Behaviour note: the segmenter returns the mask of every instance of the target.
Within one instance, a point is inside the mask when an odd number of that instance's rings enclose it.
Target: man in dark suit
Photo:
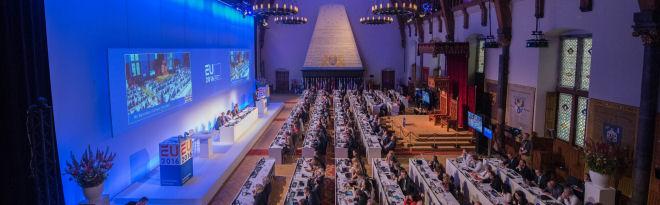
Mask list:
[[[545,189],[549,180],[550,180],[550,177],[548,173],[544,173],[544,172],[538,169],[536,170],[535,171],[535,178],[534,183],[542,189]]]
[[[553,180],[549,180],[546,187],[543,191],[543,192],[551,195],[555,198],[557,198],[562,194],[563,190],[564,189]]]
[[[319,205],[321,204],[320,200],[316,194],[311,193],[311,189],[309,187],[305,187],[304,191],[305,199],[307,205]]]
[[[363,190],[359,189],[358,191],[357,189],[355,201],[357,202],[357,205],[367,205],[368,199],[369,199],[367,195]]]
[[[256,186],[253,194],[254,196],[255,205],[266,205],[268,200],[268,198],[267,194],[264,189],[263,185],[260,185],[260,184]]]
[[[387,140],[387,144],[384,144],[383,147],[383,152],[387,153],[388,152],[394,150],[396,146],[396,140],[394,136],[390,135],[389,138],[389,140]]]
[[[508,153],[505,160],[503,164],[508,168],[511,169],[515,169],[518,165],[519,161],[516,156],[515,156],[510,153]]]
[[[528,181],[534,181],[535,177],[535,175],[531,168],[528,166],[525,160],[521,160],[519,163],[518,167],[516,167],[515,171]]]
[[[414,189],[414,185],[412,180],[408,175],[406,170],[404,169],[400,171],[400,174],[397,182],[401,189],[404,195],[414,195],[415,190]]]

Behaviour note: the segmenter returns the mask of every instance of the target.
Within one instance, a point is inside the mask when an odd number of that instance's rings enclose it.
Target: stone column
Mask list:
[[[647,204],[653,156],[653,150],[655,135],[655,125],[658,102],[658,89],[660,78],[660,13],[658,9],[648,10],[644,10],[634,14],[634,31],[633,35],[641,38],[644,46],[643,68],[642,75],[639,117],[638,120],[637,136],[635,144],[634,156],[633,183],[635,187],[632,194],[631,204],[638,205],[643,205]]]

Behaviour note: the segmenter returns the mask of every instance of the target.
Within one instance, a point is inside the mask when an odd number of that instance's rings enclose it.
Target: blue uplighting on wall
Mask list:
[[[202,109],[221,109],[207,105],[217,103],[224,106],[234,101],[243,105],[251,104],[252,97],[244,98],[241,94],[251,95],[255,88],[253,78],[242,83],[229,85],[218,90],[218,93],[200,101],[196,101],[140,123],[140,125],[123,133],[113,133],[110,100],[109,69],[118,69],[108,67],[108,51],[113,48],[133,48],[137,49],[160,48],[182,49],[193,48],[198,49],[213,48],[254,48],[254,17],[242,13],[215,0],[123,0],[105,1],[45,0],[45,7],[48,44],[56,130],[61,167],[62,169],[72,153],[78,155],[90,144],[92,149],[109,147],[111,151],[118,153],[114,165],[105,184],[104,194],[108,194],[112,198],[136,181],[143,180],[158,164],[158,143],[164,139],[183,132],[207,121],[212,118],[192,119],[189,113],[200,113]],[[67,176],[63,176],[63,186],[66,204],[77,204],[84,199],[81,189]]]

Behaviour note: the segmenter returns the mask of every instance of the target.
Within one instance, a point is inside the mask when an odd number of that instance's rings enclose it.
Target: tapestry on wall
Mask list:
[[[531,87],[514,84],[509,84],[507,94],[507,99],[506,122],[509,126],[520,129],[524,132],[531,133],[533,127],[534,107],[535,88]]]
[[[608,123],[603,123],[603,140],[608,143],[615,144],[620,144],[622,136],[623,131],[621,127],[619,126]]]

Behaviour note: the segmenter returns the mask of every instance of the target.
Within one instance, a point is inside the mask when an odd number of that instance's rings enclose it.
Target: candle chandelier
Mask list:
[[[296,4],[295,6],[293,2],[286,4],[288,3],[266,3],[260,2],[262,3],[255,3],[252,7],[253,12],[258,15],[271,16],[283,16],[294,15],[298,13],[299,9],[297,5]]]
[[[407,1],[401,0],[403,1],[397,1],[390,3],[391,2],[383,3],[377,3],[371,6],[371,12],[375,15],[405,15],[412,14],[416,13],[418,8],[417,4],[416,4],[411,1]]]
[[[360,23],[368,25],[377,25],[388,24],[393,22],[393,18],[388,16],[369,16],[365,17],[361,17],[360,19]]]
[[[277,16],[279,17],[275,17],[274,22],[281,24],[288,24],[293,25],[306,24],[308,21],[309,20],[305,17],[295,16]]]

